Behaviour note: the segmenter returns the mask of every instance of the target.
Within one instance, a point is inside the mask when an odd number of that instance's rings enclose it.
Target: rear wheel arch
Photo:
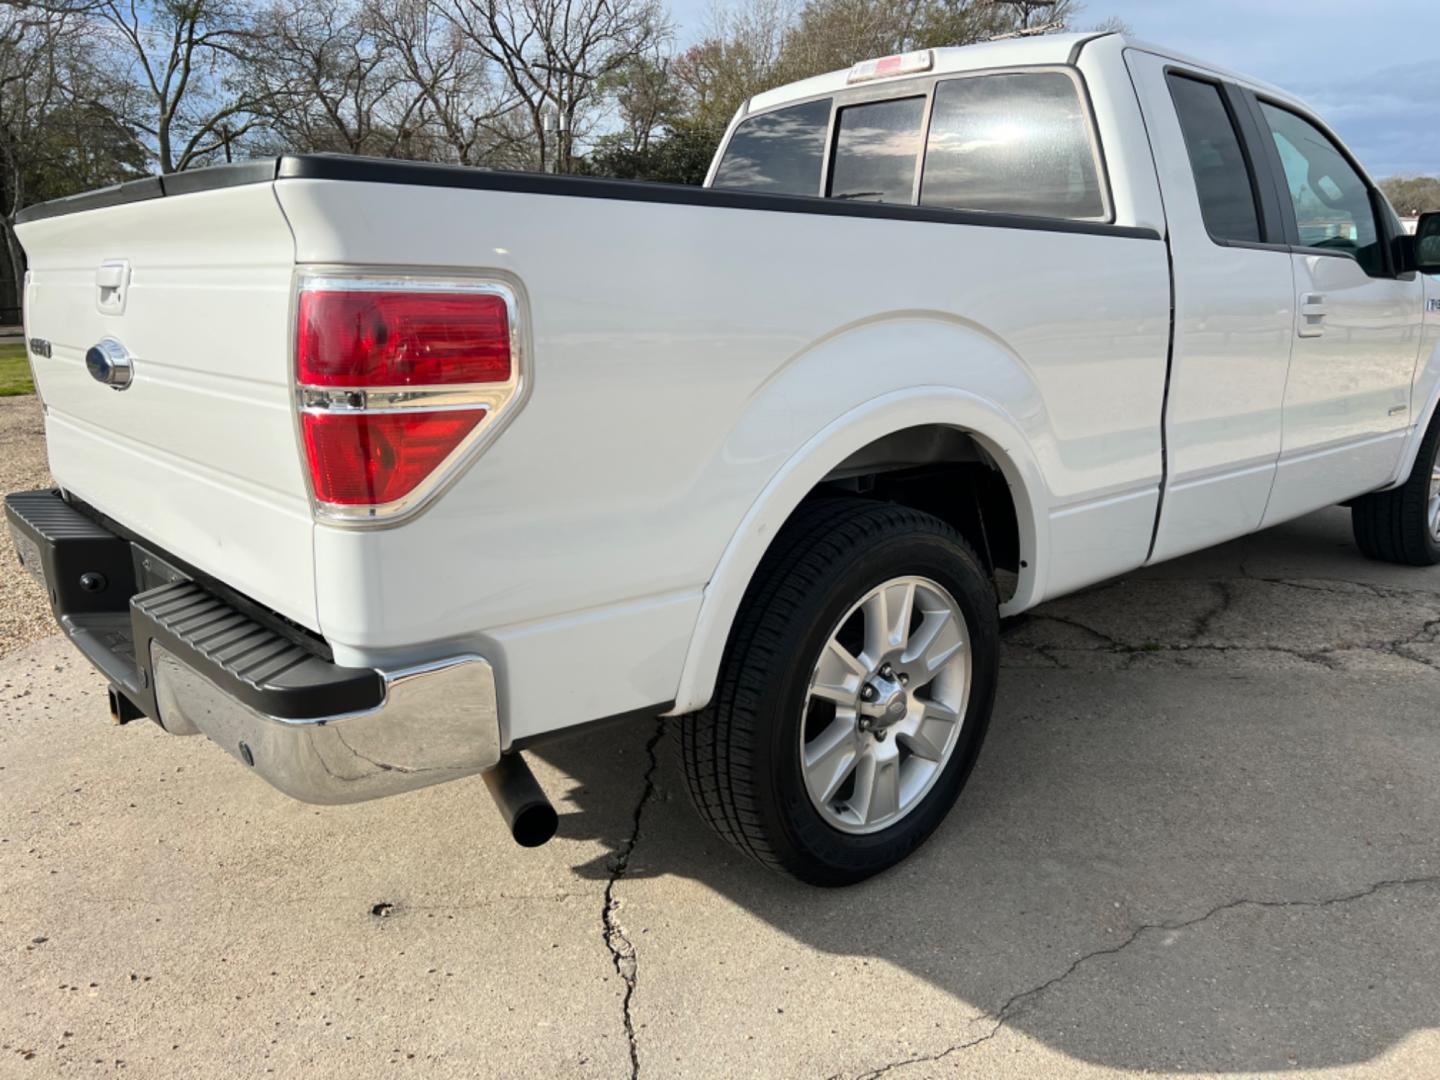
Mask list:
[[[695,807],[723,838],[761,862],[815,885],[851,884],[893,865],[921,845],[950,810],[977,759],[993,703],[999,648],[994,587],[975,550],[943,520],[909,507],[851,496],[826,495],[804,502],[767,553],[740,612],[712,702],[678,722],[676,749]]]
[[[1017,422],[994,402],[955,387],[915,387],[870,400],[828,425],[797,451],[763,489],[731,538],[707,586],[670,715],[681,715],[703,706],[712,696],[727,640],[745,592],[775,536],[801,507],[818,496],[845,490],[845,483],[870,475],[889,477],[880,486],[891,485],[896,475],[908,472],[906,460],[877,463],[873,455],[889,446],[951,440],[949,455],[924,464],[940,468],[938,483],[955,485],[957,499],[964,499],[963,476],[983,470],[1004,487],[1012,523],[1015,581],[1001,612],[1022,611],[1042,595],[1049,540],[1043,482],[1038,464]],[[963,501],[937,513],[932,500],[890,499],[932,513],[952,523],[967,538],[974,536]],[[963,446],[974,460],[954,455]],[[993,501],[998,493],[994,488],[985,496]]]

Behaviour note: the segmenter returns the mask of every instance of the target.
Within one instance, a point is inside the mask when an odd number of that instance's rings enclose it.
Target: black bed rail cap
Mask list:
[[[18,224],[113,206],[171,196],[248,184],[268,182],[275,178],[279,159],[272,157],[250,161],[195,169],[159,176],[150,176],[26,207],[16,214]]]

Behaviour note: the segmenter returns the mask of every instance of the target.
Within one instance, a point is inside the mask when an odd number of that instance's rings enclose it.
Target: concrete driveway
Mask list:
[[[917,856],[880,880],[836,893],[798,887],[749,863],[712,837],[690,809],[663,725],[612,729],[539,752],[535,768],[563,814],[559,839],[534,852],[511,846],[478,780],[350,808],[312,809],[281,798],[204,740],[168,738],[150,724],[108,725],[101,681],[67,645],[50,638],[0,661],[0,1076],[187,1076],[807,1077],[1096,1076],[1127,1072],[1440,1076],[1440,573],[1367,564],[1352,549],[1347,512],[1336,510],[1049,605],[1006,628],[1006,670],[988,746],[956,813]]]

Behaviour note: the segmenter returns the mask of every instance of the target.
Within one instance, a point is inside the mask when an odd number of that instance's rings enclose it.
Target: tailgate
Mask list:
[[[294,242],[270,183],[255,183],[94,209],[26,222],[18,230],[29,260],[25,335],[50,344],[31,351],[38,389],[43,401],[51,470],[60,485],[138,536],[301,624],[316,629],[311,515],[294,420],[289,334]],[[133,358],[133,380],[119,393],[86,371],[86,351],[108,337]]]

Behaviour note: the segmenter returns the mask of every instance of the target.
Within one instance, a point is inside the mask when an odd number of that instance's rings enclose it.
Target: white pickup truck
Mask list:
[[[284,792],[315,803],[359,800],[482,772],[520,842],[544,842],[556,819],[519,753],[544,739],[605,718],[670,716],[696,806],[723,836],[765,863],[813,883],[850,883],[892,865],[923,841],[952,806],[976,759],[997,687],[998,619],[1085,585],[1347,501],[1359,547],[1369,557],[1417,565],[1440,561],[1440,287],[1440,214],[1408,238],[1376,186],[1320,119],[1283,90],[1113,34],[1046,37],[892,56],[753,97],[734,120],[703,189],[322,156],[293,156],[140,181],[27,210],[18,231],[27,251],[26,330],[58,490],[10,495],[7,514],[24,562],[46,583],[60,625],[109,680],[115,718],[150,717],[171,733],[204,733]]]

